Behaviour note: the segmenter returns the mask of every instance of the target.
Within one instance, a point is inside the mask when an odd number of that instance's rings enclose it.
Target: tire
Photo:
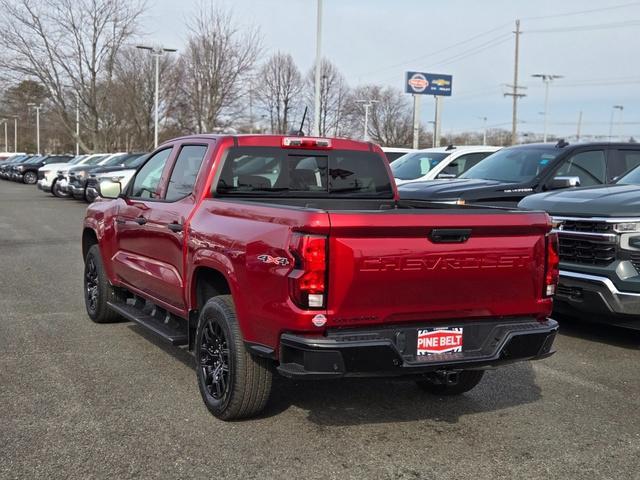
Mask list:
[[[35,172],[31,171],[27,171],[23,176],[23,182],[26,184],[32,185],[36,183],[37,181],[37,175]]]
[[[430,379],[419,380],[416,382],[419,387],[426,392],[436,395],[442,395],[449,396],[462,394],[469,391],[479,384],[484,374],[484,370],[465,370],[459,373],[458,383],[453,385],[447,385],[442,383],[438,383]]]
[[[68,198],[69,194],[61,191],[58,186],[58,182],[57,180],[53,183],[52,187],[52,191],[51,189],[53,195],[59,198]]]
[[[85,258],[84,278],[83,285],[85,304],[88,315],[94,323],[111,323],[123,320],[119,315],[108,307],[107,301],[117,301],[118,297],[115,287],[111,286],[105,273],[99,248],[97,244],[90,248]]]
[[[268,359],[254,356],[248,352],[244,345],[242,336],[237,320],[233,300],[229,294],[210,298],[200,312],[196,336],[195,356],[198,386],[203,400],[208,410],[219,419],[227,421],[255,416],[263,410],[270,396],[273,374],[271,368],[271,363]]]

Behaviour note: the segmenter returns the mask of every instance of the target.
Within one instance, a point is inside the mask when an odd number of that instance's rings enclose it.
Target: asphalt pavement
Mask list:
[[[191,355],[158,341],[143,329],[129,323],[96,325],[85,314],[82,295],[81,225],[86,204],[50,196],[31,187],[0,180],[0,478],[50,478],[389,479],[640,479],[640,334],[604,326],[562,321],[555,356],[536,363],[518,364],[489,372],[478,388],[457,398],[439,398],[423,393],[409,380],[378,380],[295,382],[278,377],[271,401],[261,418],[225,424],[210,415],[200,399]]]

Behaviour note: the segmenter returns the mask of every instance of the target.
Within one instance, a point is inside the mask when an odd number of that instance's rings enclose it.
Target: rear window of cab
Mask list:
[[[393,198],[393,192],[385,159],[374,152],[339,150],[287,150],[279,148],[261,147],[236,147],[228,150],[223,159],[222,169],[216,188],[216,196],[280,196],[309,197],[348,196],[382,198]]]

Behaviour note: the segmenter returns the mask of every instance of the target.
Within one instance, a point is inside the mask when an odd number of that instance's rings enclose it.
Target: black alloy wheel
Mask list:
[[[211,396],[214,400],[219,401],[223,400],[227,392],[229,385],[229,349],[227,339],[223,329],[219,323],[214,320],[209,320],[202,331],[199,363],[206,393]]]

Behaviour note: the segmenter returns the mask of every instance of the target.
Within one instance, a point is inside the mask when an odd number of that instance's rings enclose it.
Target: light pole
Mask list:
[[[147,46],[139,45],[135,48],[151,51],[152,55],[155,56],[155,116],[154,139],[154,148],[158,146],[158,135],[159,101],[159,60],[161,55],[166,52],[176,52],[178,49],[172,49],[166,48],[159,46]]]
[[[364,129],[363,136],[363,140],[366,141],[369,139],[368,131],[369,113],[369,109],[374,106],[374,104],[379,102],[379,100],[369,99],[367,100],[357,100],[356,103],[362,103],[365,110]]]
[[[487,122],[488,118],[485,116],[481,117],[477,117],[482,120],[483,120],[483,145],[486,145],[487,137]]]
[[[553,80],[563,78],[563,75],[543,74],[535,74],[531,77],[537,78],[541,78],[545,85],[545,90],[544,113],[544,123],[543,142],[547,142],[548,118],[548,109],[549,87],[550,84]]]
[[[18,139],[17,132],[17,121],[18,117],[17,115],[13,115],[14,123],[14,153],[17,153],[17,137]]]
[[[620,111],[620,118],[622,118],[622,114],[624,107],[621,105],[614,105],[612,108],[610,120],[609,133],[609,139],[610,143],[612,141],[613,131],[613,125],[615,109]]]
[[[7,119],[3,119],[1,120],[0,121],[2,123],[4,123],[4,136],[5,152],[8,152],[8,145],[7,126],[8,121]]]
[[[27,105],[34,108],[36,111],[36,126],[37,148],[37,153],[39,156],[41,152],[40,149],[40,110],[43,106],[41,104],[29,103]]]
[[[313,135],[317,137],[320,135],[320,122],[321,114],[320,116],[321,100],[320,98],[321,94],[321,44],[322,22],[322,4],[323,0],[317,0],[317,19],[316,42],[316,53],[315,76],[314,110],[314,124]]]
[[[76,92],[76,156],[80,155],[79,154],[79,145],[80,125],[80,112],[79,103],[80,101],[78,92]]]

